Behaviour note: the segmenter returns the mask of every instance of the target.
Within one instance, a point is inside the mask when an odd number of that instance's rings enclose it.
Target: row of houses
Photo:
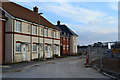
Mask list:
[[[10,63],[26,61],[30,61],[34,59],[43,58],[51,58],[55,56],[53,55],[57,55],[59,56],[64,55],[73,54],[77,53],[77,42],[76,38],[79,36],[76,34],[69,28],[65,25],[61,25],[59,20],[57,23],[57,25],[54,25],[49,21],[42,16],[41,17],[41,13],[39,13],[38,8],[35,6],[33,9],[33,11],[26,8],[13,2],[0,2],[0,45],[0,64]]]

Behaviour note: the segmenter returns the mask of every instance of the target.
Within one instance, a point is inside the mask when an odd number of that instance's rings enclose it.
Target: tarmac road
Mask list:
[[[100,73],[96,70],[92,68],[86,68],[84,67],[85,59],[86,58],[76,57],[68,57],[70,58],[59,59],[49,60],[51,61],[38,62],[37,64],[27,67],[23,69],[15,70],[11,72],[5,73],[2,75],[4,79],[5,78],[109,78],[104,75]]]

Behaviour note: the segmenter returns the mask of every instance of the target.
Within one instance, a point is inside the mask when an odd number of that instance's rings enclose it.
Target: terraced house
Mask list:
[[[5,56],[2,56],[4,60],[0,63],[11,63],[24,61],[28,61],[39,58],[50,58],[54,56],[55,54],[59,56],[60,56],[60,30],[51,23],[38,13],[38,8],[36,7],[33,8],[33,11],[30,10],[15,3],[11,2],[3,2],[1,8],[0,6],[1,14],[2,16],[0,20],[2,20],[1,22],[4,22],[4,24],[2,24],[3,28],[5,28],[4,32],[2,32],[5,38],[4,38],[3,42],[0,42],[5,44],[5,46],[0,46],[1,47],[2,47],[4,51],[0,51],[3,52],[0,54]],[[3,19],[3,15],[6,18],[4,19]]]

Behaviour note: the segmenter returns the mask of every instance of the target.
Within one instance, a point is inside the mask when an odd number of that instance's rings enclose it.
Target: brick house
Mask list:
[[[77,53],[77,39],[78,35],[65,25],[63,25],[59,22],[61,21],[57,21],[57,25],[56,25],[61,31],[61,36],[60,40],[61,46],[61,55],[69,55]]]
[[[1,11],[5,13],[4,16],[7,17],[7,21],[5,23],[5,20],[1,18],[0,22],[3,23],[2,26],[2,28],[0,28],[0,33],[2,33],[2,35],[0,35],[1,42],[0,43],[2,43],[4,44],[0,46],[1,52],[0,56],[5,55],[4,57],[5,57],[3,62],[8,63],[20,62],[25,61],[29,61],[34,59],[43,58],[52,58],[55,54],[59,56],[60,56],[60,29],[56,28],[56,26],[55,26],[38,13],[38,8],[36,7],[33,8],[33,11],[30,10],[24,7],[12,2],[2,2],[2,6],[0,8]],[[1,36],[4,35],[6,36]]]

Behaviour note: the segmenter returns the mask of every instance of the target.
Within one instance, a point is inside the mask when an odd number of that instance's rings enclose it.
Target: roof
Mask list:
[[[78,35],[65,25],[56,25],[61,31],[66,33],[70,35],[73,35],[78,36]]]
[[[55,27],[57,26],[55,26],[46,19],[43,17],[39,15],[33,11],[30,10],[24,7],[22,7],[22,6],[12,2],[2,2],[2,8],[6,11],[11,15],[16,18],[18,18],[28,21],[38,24],[48,27],[59,30],[59,29]]]

